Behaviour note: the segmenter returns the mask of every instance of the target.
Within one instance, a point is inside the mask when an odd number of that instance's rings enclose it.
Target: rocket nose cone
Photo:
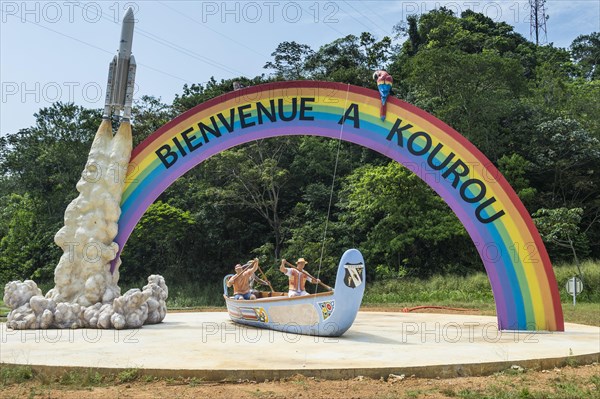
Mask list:
[[[129,7],[124,17],[123,22],[126,23],[135,23],[133,11],[131,7]]]

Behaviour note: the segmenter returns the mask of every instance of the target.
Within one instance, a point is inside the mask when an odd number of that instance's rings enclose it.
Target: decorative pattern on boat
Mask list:
[[[228,307],[228,311],[231,317],[234,318],[242,318],[242,315],[240,310],[238,307],[230,306]]]
[[[255,308],[254,310],[259,321],[266,323],[270,322],[267,314],[264,308],[260,307],[261,308]]]
[[[365,265],[361,263],[355,264],[346,263],[344,266],[345,270],[344,283],[347,286],[351,288],[356,288],[362,284],[362,271]]]
[[[327,319],[331,316],[334,311],[335,307],[335,300],[329,300],[331,301],[326,301],[318,303],[321,309],[323,317],[323,321]]]
[[[268,323],[269,319],[267,313],[264,308],[260,307],[259,308],[245,307],[238,307],[232,306],[228,309],[231,317],[233,318],[250,320]]]

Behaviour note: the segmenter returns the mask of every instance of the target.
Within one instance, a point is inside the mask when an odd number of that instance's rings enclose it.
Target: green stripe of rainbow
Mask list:
[[[176,118],[156,131],[133,151],[121,205],[122,209],[116,241],[122,249],[133,229],[145,211],[170,184],[189,170],[211,156],[232,147],[254,140],[285,135],[314,135],[335,138],[365,146],[401,163],[425,180],[448,204],[462,222],[478,249],[484,263],[494,293],[500,329],[531,330],[564,330],[564,324],[557,284],[547,252],[529,215],[511,187],[487,158],[460,134],[431,115],[411,105],[392,97],[387,101],[387,118],[382,122],[379,117],[380,98],[376,91],[338,83],[304,81],[265,84],[230,93],[201,104]],[[241,128],[239,117],[231,134],[220,124],[221,136],[217,138],[211,135],[206,143],[198,131],[198,122],[211,126],[210,117],[222,113],[227,119],[231,109],[246,105],[252,106],[245,111],[251,113],[246,122],[256,122],[256,101],[268,105],[269,101],[283,99],[285,114],[290,115],[292,98],[315,98],[306,114],[315,118],[311,121],[295,119],[288,122],[278,120]],[[488,198],[494,197],[497,201],[486,208],[488,217],[503,209],[505,215],[487,224],[477,221],[474,211],[480,203],[469,203],[460,198],[459,189],[452,187],[450,179],[441,178],[441,173],[424,168],[426,159],[439,142],[444,146],[433,159],[437,165],[451,154],[455,154],[452,163],[458,158],[470,167],[469,179],[478,179],[486,184]],[[425,154],[416,156],[407,150],[406,141],[401,148],[395,138],[385,139],[397,118],[414,126],[405,132],[404,139],[417,132],[426,132],[433,143]],[[177,151],[179,159],[174,165],[167,169],[156,155],[156,151],[166,144]],[[195,152],[184,147],[185,155],[175,149],[173,138],[181,141],[181,132],[193,128]],[[352,121],[347,120],[342,127],[338,122],[350,104],[357,104],[360,112],[360,129],[354,128]],[[423,136],[414,141],[413,149],[425,149],[426,141]],[[466,190],[471,198],[478,194]],[[458,187],[467,180],[463,176]]]

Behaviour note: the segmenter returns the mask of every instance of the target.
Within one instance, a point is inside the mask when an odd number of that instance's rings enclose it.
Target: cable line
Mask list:
[[[83,44],[87,46],[114,56],[115,53],[85,41],[64,33],[48,27],[36,22],[32,21],[26,19],[25,22],[35,25],[39,27],[47,30],[59,35],[75,41],[79,43]],[[168,76],[182,81],[188,83],[193,83],[193,81],[179,77],[170,73],[161,70],[142,63],[138,63],[138,64],[154,71]],[[16,18],[18,17],[11,14],[7,14]]]
[[[345,122],[345,111],[347,107],[350,85],[348,83],[344,107],[342,110],[342,122],[340,128],[340,134],[338,138],[338,143],[333,174],[330,192],[328,208],[323,235],[323,238],[319,262],[319,266],[317,274],[317,279],[319,279],[321,270],[324,253],[326,237],[331,210],[332,205],[335,182],[338,166],[343,133]],[[317,286],[315,286],[315,295],[317,291]]]
[[[248,47],[247,43],[240,42],[212,28],[206,24],[200,22],[186,14],[170,6],[163,2],[158,1],[157,3],[188,19],[196,24],[201,26],[206,29],[207,29],[236,44],[240,46],[245,49],[255,53],[256,54],[266,58],[268,55],[263,54],[250,47]]]

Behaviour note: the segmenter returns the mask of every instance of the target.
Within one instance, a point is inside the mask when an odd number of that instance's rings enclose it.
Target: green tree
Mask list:
[[[585,77],[592,80],[596,80],[600,78],[600,32],[594,32],[590,34],[578,36],[571,44],[571,50],[573,57],[582,70],[584,78]]]
[[[579,208],[564,208],[548,209],[544,208],[540,209],[533,214],[534,221],[538,230],[544,241],[562,248],[569,249],[581,276],[580,262],[577,253],[577,244],[585,243],[587,240],[582,235],[580,231],[580,225],[583,213],[583,209]]]
[[[383,37],[379,42],[371,33],[366,32],[362,32],[360,36],[360,44],[363,48],[366,56],[366,67],[373,70],[379,69],[383,69],[383,66],[386,62],[391,52],[391,38],[387,36]]]
[[[426,40],[420,35],[418,26],[419,20],[419,15],[408,15],[406,23],[401,23],[394,26],[394,31],[396,34],[396,38],[408,36],[408,40],[404,42],[402,49],[401,49],[406,55],[411,56],[415,55],[419,50],[421,46]]]
[[[247,87],[267,82],[263,76],[258,76],[252,79],[241,77],[226,80],[222,79],[218,83],[215,78],[211,77],[205,85],[201,84],[184,85],[182,95],[176,94],[172,106],[172,110],[175,115],[182,113],[194,107],[220,95],[233,91],[233,82],[236,81]]]
[[[568,94],[568,98],[562,110],[564,117],[577,120],[591,135],[600,140],[600,100],[600,79],[589,81],[582,79],[576,79],[567,83],[566,88]]]
[[[264,66],[265,69],[274,69],[277,78],[288,80],[296,80],[303,79],[307,77],[305,66],[306,60],[313,54],[313,50],[307,45],[298,43],[294,41],[290,42],[286,41],[279,44],[276,49],[271,55],[273,57],[273,61],[268,61]]]
[[[503,122],[526,89],[522,67],[517,60],[505,58],[492,52],[486,52],[478,54],[467,54],[444,49],[421,50],[405,65],[408,75],[406,82],[410,87],[412,103],[432,113],[463,134],[488,156],[493,162],[508,151],[507,147],[511,132],[504,128]]]
[[[272,232],[272,240],[275,258],[279,258],[281,246],[285,239],[285,227],[282,216],[282,196],[290,178],[287,166],[293,151],[292,138],[282,138],[275,140],[259,140],[244,146],[229,150],[218,155],[212,165],[215,171],[224,177],[223,185],[213,187],[212,191],[220,204],[254,210],[267,223]]]
[[[441,7],[419,16],[413,15],[407,16],[407,24],[396,24],[395,31],[402,36],[407,35],[409,40],[403,44],[402,52],[411,56],[417,54],[421,50],[439,48],[447,48],[471,54],[492,51],[501,54],[519,54],[526,47],[533,47],[522,35],[515,32],[513,27],[504,22],[496,22],[483,14],[468,10],[462,13],[460,17],[456,16],[454,12],[444,7]]]
[[[175,117],[172,107],[164,103],[162,103],[160,99],[153,96],[143,95],[140,99],[135,101],[132,112],[133,134],[133,147],[135,147],[149,136],[155,131]]]
[[[35,126],[21,130],[17,133],[8,135],[2,139],[0,150],[0,174],[11,180],[15,192],[21,194],[29,193],[34,201],[38,200],[45,205],[39,210],[38,216],[48,218],[54,221],[61,219],[66,206],[77,194],[75,186],[81,175],[91,144],[101,120],[100,112],[96,110],[88,110],[72,104],[55,103],[50,107],[41,109],[35,116],[36,120]]]
[[[506,179],[522,201],[526,204],[529,204],[534,199],[536,192],[535,188],[530,187],[530,183],[526,176],[531,168],[531,163],[521,156],[517,154],[512,154],[509,156],[505,155],[500,158],[498,162],[499,170]]]
[[[537,133],[532,142],[532,146],[535,150],[530,155],[537,187],[541,188],[543,192],[539,198],[543,202],[544,207],[553,208],[562,207],[573,208],[585,203],[592,205],[596,201],[600,183],[598,175],[598,168],[600,164],[600,141],[581,128],[579,122],[569,119],[559,118],[540,124],[537,129]]]
[[[142,217],[132,233],[127,245],[124,249],[122,259],[123,263],[119,270],[125,282],[136,282],[141,281],[150,274],[162,274],[170,281],[181,283],[188,280],[183,272],[187,253],[186,248],[188,244],[189,232],[194,225],[194,220],[189,212],[172,206],[161,201],[157,201],[151,205]]]
[[[450,52],[472,54],[490,53],[497,54],[507,59],[515,59],[522,65],[524,77],[532,77],[537,62],[535,45],[516,32],[513,27],[504,22],[495,22],[485,15],[468,10],[462,13],[460,17],[456,16],[451,10],[442,7],[421,15],[411,15],[407,17],[407,22],[398,24],[393,28],[399,37],[408,36],[408,40],[403,43],[388,69],[400,84],[398,88],[402,89],[401,82],[406,76],[404,69],[408,60],[420,52],[435,49],[446,49]]]
[[[60,249],[54,244],[53,236],[63,224],[63,216],[67,204],[78,195],[75,186],[81,175],[94,136],[100,123],[101,115],[99,110],[88,110],[72,104],[55,103],[51,106],[40,110],[36,115],[35,125],[0,138],[0,173],[2,184],[0,201],[4,207],[3,211],[6,224],[2,231],[0,250],[0,267],[3,271],[12,270],[17,274],[10,277],[29,278],[36,277],[39,283],[51,280],[52,272],[60,256]]]
[[[160,200],[176,208],[187,211],[195,222],[187,228],[186,245],[181,248],[183,262],[179,266],[179,272],[194,281],[209,282],[219,282],[223,275],[231,271],[231,266],[249,258],[252,251],[269,240],[269,227],[258,214],[240,206],[225,204],[215,193],[215,188],[224,187],[228,177],[215,172],[218,161],[217,157],[199,165],[174,182],[161,196]]]
[[[0,216],[1,220],[0,225],[0,284],[4,284],[9,281],[17,279],[21,280],[34,278],[47,282],[51,278],[54,267],[60,255],[59,248],[54,244],[53,239],[54,232],[46,229],[46,225],[39,219],[36,213],[38,207],[27,194],[23,196],[16,194],[1,198]]]
[[[375,87],[375,83],[372,78],[373,70],[383,67],[391,47],[391,39],[387,36],[378,41],[370,33],[363,33],[360,38],[354,35],[348,35],[320,47],[318,51],[311,55],[306,62],[306,67],[312,79],[343,82],[366,87]]]
[[[543,108],[546,113],[555,117],[563,116],[562,112],[571,100],[569,90],[569,85],[576,71],[576,69],[571,60],[570,55],[566,50],[553,48],[552,46],[544,46],[536,48],[536,56],[539,61],[534,69],[535,73],[535,77],[530,82],[530,86],[532,91],[531,100]]]
[[[461,223],[443,201],[422,181],[414,174],[395,162],[391,162],[384,166],[373,166],[367,165],[358,169],[346,179],[343,191],[344,198],[341,205],[347,213],[340,220],[350,225],[355,236],[362,237],[357,240],[367,257],[366,261],[374,268],[378,266],[387,267],[397,271],[405,267],[414,275],[424,276],[444,272],[461,272],[479,265],[464,254],[474,256],[474,249],[463,251],[468,247],[474,247]]]
[[[600,141],[593,137],[574,120],[559,118],[539,125],[535,136],[532,141],[531,148],[536,149],[527,156],[532,163],[530,179],[533,186],[539,191],[535,198],[537,207],[550,209],[565,208],[570,209],[579,208],[583,209],[581,224],[583,233],[580,237],[582,247],[590,246],[591,254],[598,254],[599,242],[595,239],[599,233],[600,195],[600,174],[598,170],[600,163]]]
[[[339,258],[345,249],[357,246],[352,237],[351,230],[347,224],[338,220],[343,211],[337,207],[342,183],[345,177],[362,164],[368,162],[384,162],[380,156],[371,151],[356,145],[326,138],[305,136],[301,138],[295,155],[290,167],[291,182],[289,186],[294,188],[291,203],[295,204],[286,217],[286,224],[289,228],[289,233],[281,256],[291,259],[300,256],[310,259],[311,269],[327,281],[334,281]]]

